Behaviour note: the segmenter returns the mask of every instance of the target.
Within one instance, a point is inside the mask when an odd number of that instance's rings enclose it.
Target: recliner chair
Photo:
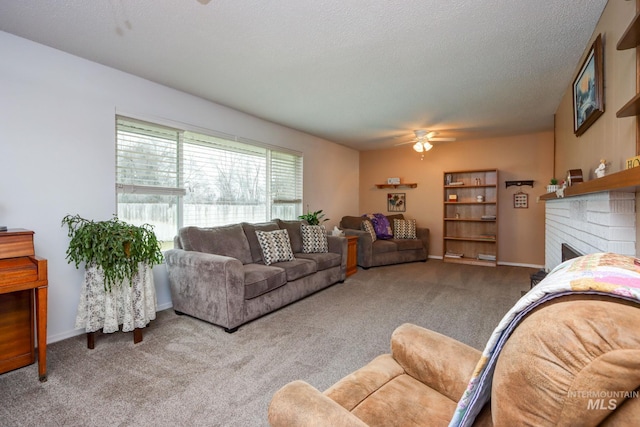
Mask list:
[[[586,293],[578,293],[561,296],[542,303],[534,308],[519,321],[508,337],[497,357],[490,387],[490,399],[468,424],[476,426],[510,426],[523,425],[546,426],[601,426],[637,425],[640,421],[640,313],[637,293],[630,300]],[[342,379],[322,393],[303,381],[293,381],[276,392],[269,407],[269,422],[275,426],[447,426],[460,408],[457,404],[465,392],[483,354],[479,351],[453,339],[415,325],[405,324],[396,329],[391,338],[391,353],[379,356],[362,368]]]

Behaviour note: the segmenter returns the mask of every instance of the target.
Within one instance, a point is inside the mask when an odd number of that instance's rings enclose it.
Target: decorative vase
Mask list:
[[[548,185],[547,188],[547,193],[552,193],[557,191],[559,187],[559,185]]]

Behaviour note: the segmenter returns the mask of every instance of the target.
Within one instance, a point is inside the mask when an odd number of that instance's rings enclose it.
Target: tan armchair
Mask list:
[[[554,426],[637,425],[640,415],[640,305],[620,299],[604,296],[575,294],[548,301],[532,310],[514,329],[498,356],[491,386],[491,398],[475,419],[473,426],[514,426],[519,425]],[[269,408],[269,422],[275,426],[447,426],[481,356],[481,352],[446,336],[411,324],[403,324],[392,334],[390,354],[379,356],[368,364],[339,381],[323,393],[302,381],[292,382],[275,393]]]

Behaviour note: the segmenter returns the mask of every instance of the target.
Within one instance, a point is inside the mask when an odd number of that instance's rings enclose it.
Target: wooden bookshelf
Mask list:
[[[498,170],[468,170],[444,173],[443,257],[443,262],[490,266],[497,266],[498,244]],[[451,201],[451,196],[455,196],[456,201]],[[493,259],[482,259],[488,257]]]

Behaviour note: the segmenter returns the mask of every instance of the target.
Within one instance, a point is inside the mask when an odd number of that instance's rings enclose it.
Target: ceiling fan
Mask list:
[[[408,144],[413,142],[413,149],[418,152],[422,152],[429,151],[433,146],[430,142],[446,142],[455,141],[455,138],[450,138],[436,137],[439,133],[435,131],[431,131],[419,129],[420,130],[414,130],[415,138],[409,141],[397,144],[396,146]]]

